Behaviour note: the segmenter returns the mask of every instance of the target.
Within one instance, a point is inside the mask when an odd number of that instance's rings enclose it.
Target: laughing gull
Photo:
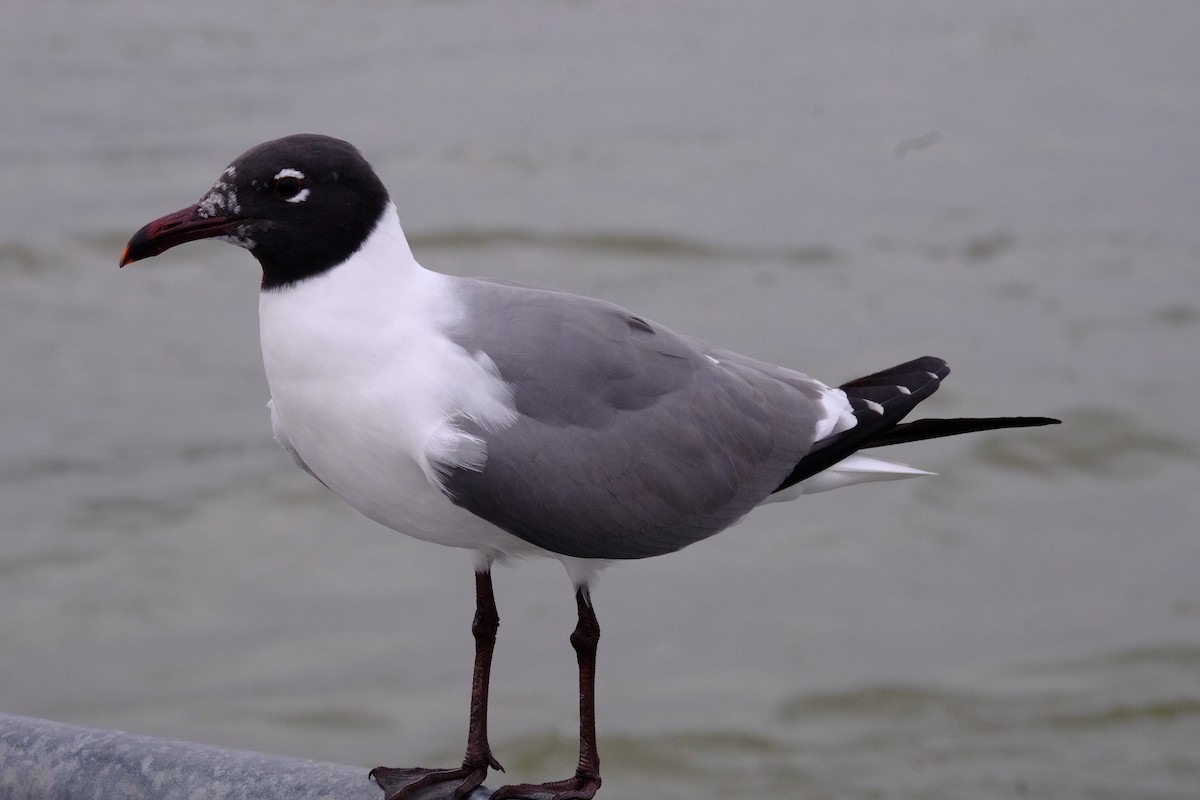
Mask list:
[[[666,555],[727,529],[758,505],[850,484],[930,474],[859,452],[863,449],[984,430],[1054,424],[1057,420],[1035,417],[900,420],[935,391],[950,370],[940,358],[922,357],[834,387],[786,368],[763,363],[672,331],[610,303],[550,289],[428,272],[413,258],[388,193],[366,159],[347,142],[319,135],[293,135],[256,146],[235,160],[198,203],[147,224],[132,237],[121,258],[122,266],[196,239],[217,238],[247,249],[261,264],[260,331],[274,436],[300,466],[369,518],[412,537],[472,551],[475,561],[475,657],[466,752],[461,768],[378,768],[371,773],[391,800],[410,800],[430,794],[462,798],[481,784],[489,767],[501,769],[488,744],[487,709],[490,668],[498,623],[491,578],[491,565],[515,556],[542,555],[560,559],[572,580],[579,622],[570,638],[579,665],[580,753],[576,773],[564,781],[501,787],[492,798],[591,799],[600,784],[593,692],[598,625],[587,587],[598,571],[612,561]]]

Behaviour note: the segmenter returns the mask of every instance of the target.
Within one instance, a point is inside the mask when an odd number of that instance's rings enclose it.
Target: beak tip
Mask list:
[[[148,223],[135,233],[125,246],[120,259],[120,267],[158,255],[180,244],[206,238],[218,237],[226,234],[231,226],[243,222],[241,218],[227,216],[213,217],[199,215],[197,206],[193,205]]]

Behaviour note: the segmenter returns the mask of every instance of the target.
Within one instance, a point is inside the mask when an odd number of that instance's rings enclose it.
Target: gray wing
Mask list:
[[[560,292],[482,281],[462,283],[469,319],[451,337],[471,352],[485,351],[513,391],[519,421],[501,431],[486,431],[466,421],[464,428],[487,441],[487,459],[483,470],[453,469],[444,484],[453,502],[525,540],[553,552],[579,557],[610,559],[640,558],[674,551],[720,531],[747,513],[778,487],[812,446],[820,413],[818,385],[803,375],[717,350],[646,321],[614,305]]]

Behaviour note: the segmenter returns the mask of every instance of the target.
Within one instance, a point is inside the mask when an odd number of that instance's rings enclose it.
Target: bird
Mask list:
[[[235,159],[197,203],[148,223],[131,237],[119,261],[122,267],[191,241],[214,238],[245,248],[261,265],[260,336],[273,436],[299,466],[371,520],[418,539],[467,550],[473,557],[476,609],[471,628],[475,644],[466,751],[457,768],[380,767],[370,772],[389,800],[466,796],[482,785],[489,769],[502,769],[489,744],[487,712],[491,665],[499,619],[491,578],[493,565],[532,554],[558,559],[566,569],[574,592],[578,623],[569,637],[578,663],[580,748],[576,772],[565,780],[500,787],[492,799],[588,800],[601,785],[594,693],[596,652],[600,631],[589,588],[599,571],[614,562],[669,554],[723,531],[760,505],[863,482],[914,477],[932,473],[862,452],[873,448],[978,431],[1056,424],[1048,417],[996,417],[904,420],[950,373],[945,361],[929,355],[835,385],[682,335],[610,302],[498,279],[458,277],[427,270],[415,260],[390,195],[374,169],[351,143],[320,134],[296,134],[259,144]]]

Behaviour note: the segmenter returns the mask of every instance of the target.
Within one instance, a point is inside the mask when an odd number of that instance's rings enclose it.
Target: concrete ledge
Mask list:
[[[312,761],[56,723],[42,719],[0,714],[0,800],[287,800],[383,800],[380,788],[368,779],[367,768]],[[490,792],[482,787],[470,796],[470,800],[486,800]]]

